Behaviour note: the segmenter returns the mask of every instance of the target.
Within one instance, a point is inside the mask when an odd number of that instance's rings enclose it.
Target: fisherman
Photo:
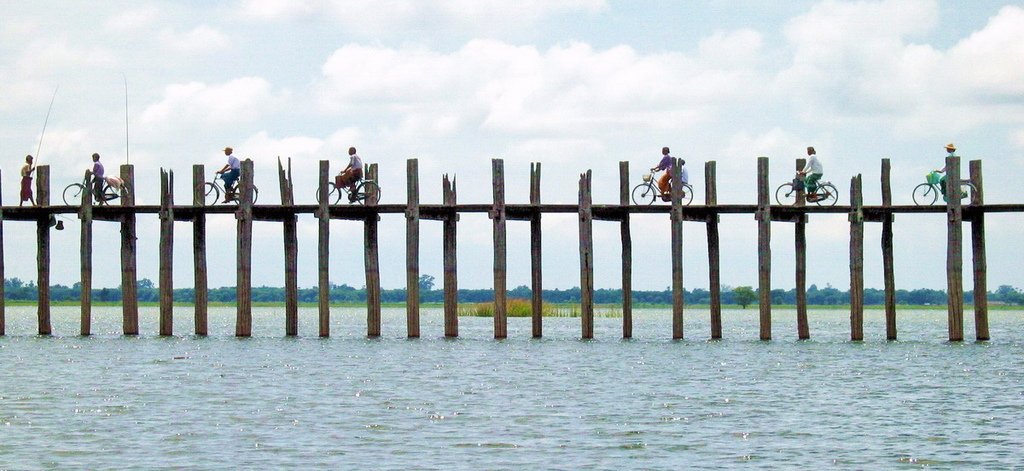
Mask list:
[[[25,159],[25,163],[21,169],[20,173],[22,178],[21,183],[20,201],[19,206],[22,206],[25,201],[30,201],[33,207],[36,205],[33,195],[32,186],[32,174],[36,168],[33,165],[33,155],[27,155]]]

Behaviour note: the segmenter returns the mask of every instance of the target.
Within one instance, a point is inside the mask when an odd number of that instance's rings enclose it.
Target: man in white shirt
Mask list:
[[[235,198],[235,182],[240,178],[240,162],[238,158],[233,155],[233,149],[230,147],[226,147],[223,151],[227,158],[227,162],[223,168],[216,173],[222,175],[225,187],[225,197],[224,202],[227,203],[231,201]]]
[[[823,196],[816,195],[817,183],[823,175],[823,168],[819,160],[813,147],[807,147],[808,158],[806,163],[804,169],[798,172],[803,178],[806,191],[806,197],[808,201],[815,201]]]
[[[348,187],[349,199],[354,202],[355,197],[356,185],[363,177],[363,162],[356,152],[356,148],[350,147],[348,151],[350,158],[348,165],[338,175],[335,180],[335,185],[340,188],[346,186]]]

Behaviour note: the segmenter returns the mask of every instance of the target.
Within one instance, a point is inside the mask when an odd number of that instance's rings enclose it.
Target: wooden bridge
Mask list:
[[[629,203],[629,162],[619,162],[619,205],[592,205],[590,171],[580,175],[578,204],[542,204],[540,196],[541,164],[531,164],[530,201],[526,204],[505,203],[503,160],[492,160],[493,201],[485,204],[457,204],[455,180],[444,175],[442,204],[420,204],[419,197],[418,161],[407,160],[407,204],[381,204],[371,199],[364,205],[341,206],[328,204],[329,162],[319,161],[319,205],[295,205],[289,160],[287,169],[278,162],[281,205],[255,205],[252,201],[253,164],[243,161],[238,206],[206,206],[203,165],[193,165],[192,205],[175,205],[173,191],[173,172],[161,171],[160,205],[136,205],[131,192],[122,192],[119,206],[93,206],[90,192],[84,191],[80,206],[50,205],[49,166],[37,167],[35,207],[0,206],[0,275],[3,279],[3,229],[6,221],[35,221],[37,234],[38,333],[51,334],[49,291],[50,277],[50,223],[55,215],[76,213],[81,222],[81,336],[91,333],[92,222],[111,221],[121,224],[121,273],[123,334],[139,334],[136,261],[136,214],[159,214],[159,335],[173,335],[172,258],[175,221],[191,222],[194,253],[195,335],[207,335],[207,304],[206,215],[233,214],[237,221],[237,293],[236,336],[251,336],[252,223],[256,220],[282,222],[284,238],[285,270],[285,335],[298,335],[297,220],[299,214],[312,214],[318,221],[318,307],[320,336],[330,336],[329,284],[328,273],[331,218],[364,221],[364,254],[367,297],[367,336],[381,335],[381,291],[378,258],[378,221],[381,214],[404,214],[406,220],[407,336],[420,337],[419,288],[419,221],[437,220],[443,223],[444,336],[458,337],[456,235],[460,213],[487,213],[493,222],[494,338],[507,337],[506,287],[506,223],[515,220],[529,221],[531,238],[532,336],[542,337],[541,216],[545,213],[578,213],[582,338],[593,338],[593,252],[592,220],[621,221],[622,267],[622,337],[632,337],[632,245],[629,216],[640,213],[667,213],[671,222],[672,289],[673,293],[672,339],[683,339],[682,221],[698,221],[706,224],[709,276],[711,339],[722,338],[719,233],[719,214],[752,214],[758,222],[758,276],[760,340],[771,340],[771,222],[794,223],[798,338],[809,339],[806,298],[806,223],[810,213],[846,213],[850,223],[850,339],[863,340],[864,284],[863,280],[864,222],[880,222],[885,296],[886,338],[897,339],[892,227],[895,213],[947,213],[948,339],[963,341],[962,223],[971,222],[975,329],[977,340],[989,340],[984,215],[990,212],[1024,212],[1024,204],[985,205],[981,161],[970,161],[970,182],[975,186],[967,206],[955,197],[943,206],[901,206],[892,204],[888,159],[881,160],[881,206],[863,206],[861,175],[851,178],[850,204],[826,207],[804,205],[802,191],[792,206],[771,205],[767,156],[757,159],[757,204],[717,204],[715,161],[704,164],[705,205],[683,206],[679,175],[675,175],[670,205],[637,206]],[[947,157],[947,194],[957,194],[961,182],[959,157]],[[134,189],[134,167],[122,164],[119,176]],[[3,287],[0,283],[0,335],[5,334]],[[377,180],[376,164],[367,165],[367,179]],[[804,166],[803,159],[797,159],[797,170]]]

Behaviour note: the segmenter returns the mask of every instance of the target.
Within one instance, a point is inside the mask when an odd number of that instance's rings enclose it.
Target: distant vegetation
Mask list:
[[[909,305],[946,305],[947,298],[944,290],[923,289],[907,290],[900,289],[896,294],[897,303]],[[807,291],[807,303],[813,305],[849,305],[849,292],[826,285],[824,289],[812,284]],[[13,278],[4,280],[5,300],[36,301],[38,293],[34,282]],[[745,305],[756,301],[757,290],[747,286],[722,288],[722,304]],[[988,301],[995,304],[1024,305],[1024,291],[1004,284],[988,294]],[[335,303],[351,302],[361,303],[366,301],[365,289],[343,285],[331,285],[330,300]],[[672,303],[672,290],[667,287],[660,291],[633,291],[634,305],[663,305]],[[580,303],[580,288],[565,289],[543,290],[543,302],[551,304]],[[420,280],[420,302],[443,302],[443,290],[436,286],[431,275],[423,275]],[[284,303],[284,289],[279,287],[253,287],[252,292],[253,302]],[[493,303],[493,289],[471,290],[459,289],[458,294],[459,303]],[[80,297],[80,283],[71,286],[53,285],[50,289],[50,301],[78,301]],[[152,280],[143,279],[138,281],[138,297],[140,302],[158,302],[160,293]],[[598,304],[620,304],[622,299],[621,289],[597,289],[594,294],[594,302]],[[231,303],[235,301],[235,287],[222,287],[209,290],[209,301]],[[689,304],[710,304],[710,293],[706,289],[684,290],[684,303]],[[121,300],[120,288],[93,288],[92,300],[116,302]],[[777,289],[770,292],[774,304],[796,304],[796,291]],[[403,303],[406,297],[406,289],[387,289],[380,292],[383,303]],[[865,304],[876,305],[884,304],[884,290],[868,288],[865,292]],[[174,301],[187,303],[194,301],[195,292],[192,288],[174,289]],[[526,286],[519,286],[507,292],[510,299],[529,300],[532,291]],[[317,303],[317,288],[299,288],[299,302]],[[973,292],[966,292],[964,302],[973,303]]]

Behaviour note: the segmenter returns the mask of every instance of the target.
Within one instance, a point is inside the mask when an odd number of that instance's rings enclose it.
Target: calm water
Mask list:
[[[53,338],[37,337],[34,307],[8,307],[7,336],[0,338],[0,469],[221,469],[225,468],[444,469],[676,469],[692,465],[727,468],[771,467],[898,468],[1024,468],[1024,311],[991,313],[992,342],[947,343],[944,311],[900,312],[900,342],[884,342],[884,320],[878,310],[867,313],[865,343],[850,343],[847,312],[811,311],[811,341],[796,342],[794,313],[776,310],[772,342],[757,341],[757,309],[724,313],[725,340],[710,343],[707,311],[686,311],[686,341],[672,342],[669,311],[642,311],[635,315],[635,340],[621,341],[621,319],[598,318],[595,341],[579,341],[579,319],[545,319],[545,340],[529,340],[530,319],[510,319],[509,340],[493,341],[490,318],[460,318],[461,338],[444,340],[440,310],[423,310],[423,339],[404,339],[404,309],[385,311],[383,339],[365,340],[365,315],[362,309],[334,309],[331,339],[316,338],[316,310],[301,311],[300,338],[284,338],[282,309],[256,309],[253,339],[233,338],[234,309],[213,310],[208,338],[191,337],[191,308],[177,309],[176,338],[157,338],[157,309],[144,309],[140,338],[120,337],[120,308],[96,308],[92,338],[78,338],[77,308],[55,308]]]

